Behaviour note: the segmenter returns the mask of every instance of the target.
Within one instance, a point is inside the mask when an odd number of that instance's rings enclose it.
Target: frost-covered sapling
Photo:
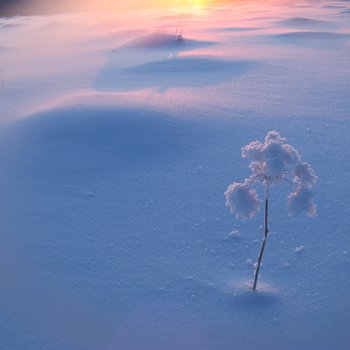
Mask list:
[[[308,163],[303,161],[298,151],[290,145],[286,143],[286,139],[282,137],[278,131],[271,131],[266,135],[264,143],[258,141],[254,141],[242,148],[242,157],[251,159],[250,167],[252,174],[241,183],[233,182],[228,188],[225,193],[226,203],[227,207],[240,219],[247,219],[251,218],[260,210],[261,202],[253,185],[259,184],[263,186],[265,192],[264,197],[264,227],[262,243],[256,265],[252,289],[256,290],[259,273],[262,260],[269,232],[269,227],[268,223],[269,215],[269,192],[271,187],[283,182],[285,182],[293,188],[292,192],[288,195],[288,209],[291,216],[305,211],[309,216],[316,216],[316,207],[314,203],[312,189],[317,180],[317,176],[312,168]]]

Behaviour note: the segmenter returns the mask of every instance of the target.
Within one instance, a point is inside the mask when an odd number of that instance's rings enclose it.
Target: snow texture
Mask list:
[[[211,6],[172,10],[160,9],[0,18],[0,350],[314,350],[348,350],[350,317],[350,236],[348,232],[350,212],[350,164],[348,159],[350,120],[350,40],[349,1],[325,0],[296,2],[252,1],[210,2]],[[243,182],[227,191],[230,209],[236,208],[237,193],[246,201],[239,216],[251,217],[257,210],[257,197],[264,189],[262,175],[254,183],[242,181],[250,172],[239,152],[250,140],[262,140],[247,147],[247,162],[255,163],[250,178],[259,174],[259,165],[269,174],[288,175],[290,183],[273,177],[270,190],[270,237],[257,292],[251,292],[254,264],[261,239],[261,213],[244,222],[236,219],[225,206],[222,194],[232,180]],[[285,202],[290,191],[290,212],[315,214],[310,192],[314,187],[317,200],[317,216],[311,219],[307,215],[286,216]],[[182,30],[183,42],[173,41],[178,28]],[[280,131],[269,134],[267,142],[260,139],[270,130]],[[294,148],[288,148],[281,135],[287,137]],[[308,162],[320,177],[316,188],[315,174]]]

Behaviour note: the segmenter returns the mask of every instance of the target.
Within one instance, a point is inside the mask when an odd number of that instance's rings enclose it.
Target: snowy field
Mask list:
[[[223,7],[151,10],[127,12],[0,18],[0,165],[0,350],[346,350],[350,348],[350,161],[350,1],[321,1],[269,5],[250,2]],[[224,192],[233,181],[243,181],[249,172],[247,160],[241,158],[241,148],[253,140],[262,140],[269,130],[279,130],[313,167],[319,178],[315,190],[318,217],[288,216],[286,198],[290,190],[287,184],[271,189],[270,234],[256,293],[249,289],[262,236],[263,216],[261,212],[251,220],[239,221],[225,206]]]

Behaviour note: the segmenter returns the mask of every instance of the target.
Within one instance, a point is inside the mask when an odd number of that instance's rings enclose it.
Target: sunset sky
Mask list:
[[[126,1],[112,0],[66,0],[56,1],[34,0],[0,0],[0,15],[24,15],[61,13],[102,11],[113,12],[124,10],[129,10],[153,8],[161,8],[165,10],[171,10],[188,12],[201,10],[206,8],[215,6],[236,5],[242,4],[247,5],[253,3],[258,8],[265,4],[284,3],[288,3],[288,0],[265,0],[264,2],[251,0],[130,0]]]
[[[196,9],[220,3],[233,2],[228,0],[130,0],[126,2],[114,0],[71,0],[51,1],[49,2],[41,0],[30,0],[26,1],[15,1],[4,4],[12,9],[16,6],[23,11],[43,11],[47,12],[54,11],[74,11],[78,10],[82,11],[103,10],[114,10],[129,9],[153,7],[153,6],[171,8],[194,8]]]

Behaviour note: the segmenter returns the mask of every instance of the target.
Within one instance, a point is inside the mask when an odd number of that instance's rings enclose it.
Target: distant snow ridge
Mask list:
[[[152,32],[144,34],[128,41],[123,44],[122,47],[127,48],[137,48],[141,49],[150,48],[163,48],[176,46],[180,45],[184,43],[182,36],[182,34],[176,34],[168,33],[160,31],[155,31],[157,32]]]
[[[278,21],[278,25],[279,24],[283,26],[288,26],[300,28],[310,28],[314,27],[321,28],[330,28],[335,26],[332,23],[322,20],[315,19],[302,17],[291,17],[286,19]]]
[[[284,44],[302,46],[302,47],[319,48],[325,48],[330,49],[339,47],[343,47],[350,39],[350,35],[348,33],[344,33],[329,31],[325,31],[324,28],[319,28],[323,30],[315,31],[309,31],[305,30],[301,31],[294,31],[278,34],[272,35],[272,38],[279,40]]]
[[[306,212],[310,216],[316,216],[316,206],[314,203],[312,189],[318,178],[309,163],[303,161],[298,151],[290,145],[286,143],[286,138],[283,138],[278,131],[269,131],[264,142],[254,141],[242,148],[242,158],[251,158],[250,168],[252,171],[252,175],[245,179],[243,183],[234,183],[230,185],[225,193],[226,205],[235,214],[237,218],[251,218],[259,211],[261,202],[256,191],[252,186],[256,183],[262,183],[267,188],[283,181],[284,181],[294,188],[288,197],[288,207],[290,215],[295,215],[302,212]]]

